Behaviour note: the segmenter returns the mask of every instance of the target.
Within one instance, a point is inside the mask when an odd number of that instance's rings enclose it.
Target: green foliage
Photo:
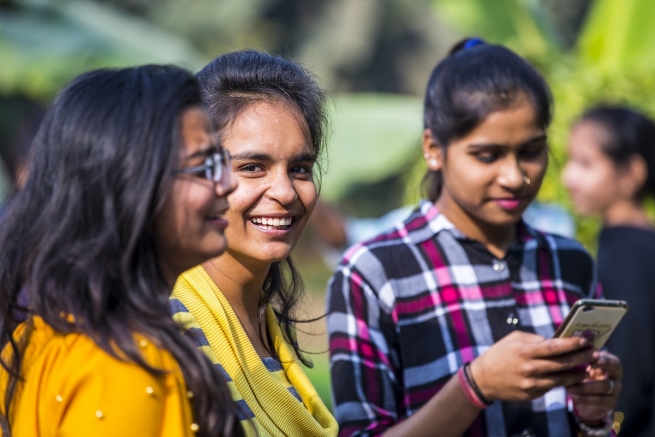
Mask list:
[[[531,59],[543,59],[549,57],[551,53],[557,50],[556,39],[539,2],[535,0],[432,0],[438,13],[447,18],[449,22],[454,24],[460,32],[466,35],[475,35],[480,36],[491,42],[503,44]]]
[[[638,69],[652,70],[655,66],[655,52],[652,47],[655,42],[655,27],[652,22],[655,15],[655,3],[651,0],[597,0],[590,14],[579,42],[580,54],[583,61],[605,71],[622,72]]]
[[[175,63],[194,69],[203,65],[204,59],[186,42],[155,27],[143,20],[128,16],[107,6],[89,2],[69,0],[61,0],[0,2],[0,94],[19,94],[47,102],[60,87],[79,73],[93,68],[125,66],[146,63]]]
[[[328,148],[327,172],[322,182],[321,198],[330,201],[337,201],[349,187],[356,183],[363,184],[373,184],[391,176],[413,161],[414,156],[419,154],[419,143],[422,126],[422,104],[419,98],[397,95],[357,93],[337,96],[331,109],[330,118],[333,130]]]

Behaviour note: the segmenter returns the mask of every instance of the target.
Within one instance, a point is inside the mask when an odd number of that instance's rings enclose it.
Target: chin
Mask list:
[[[224,238],[220,243],[215,244],[212,249],[207,251],[207,255],[206,260],[218,257],[222,255],[227,249],[227,242]]]
[[[268,251],[262,250],[256,258],[263,262],[269,263],[280,262],[289,257],[292,251],[289,249],[285,250],[274,250]]]

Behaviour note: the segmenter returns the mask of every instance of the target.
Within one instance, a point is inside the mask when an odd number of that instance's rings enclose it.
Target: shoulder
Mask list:
[[[199,265],[182,273],[177,279],[172,292],[172,296],[175,297],[183,296],[188,293],[197,290],[203,290],[208,287],[211,288],[212,281],[209,275],[203,267]]]
[[[579,241],[566,237],[560,235],[535,231],[539,236],[542,247],[544,247],[555,256],[559,257],[568,262],[578,262],[592,266],[593,264],[593,258],[587,250]]]
[[[170,353],[142,337],[135,336],[135,341],[147,363],[164,373],[152,373],[135,363],[116,358],[101,348],[88,336],[79,333],[59,334],[38,317],[34,321],[34,325],[24,357],[24,372],[25,380],[21,404],[29,406],[22,411],[29,411],[33,407],[46,409],[52,416],[49,420],[60,425],[60,430],[82,428],[84,424],[92,426],[100,421],[107,430],[128,429],[122,427],[134,421],[133,429],[150,433],[152,427],[159,427],[166,420],[164,413],[174,398],[178,406],[182,405],[184,381],[180,368]]]
[[[162,378],[148,371],[136,363],[113,356],[96,344],[92,338],[80,333],[61,334],[55,331],[40,318],[35,316],[33,329],[28,345],[31,351],[25,353],[25,362],[30,364],[25,372],[30,373],[37,372],[48,373],[50,381],[60,381],[63,385],[80,383],[89,384],[101,383],[104,385],[123,388],[129,392],[141,383],[152,384],[163,384]],[[134,335],[135,344],[147,363],[154,368],[178,375],[180,371],[176,361],[168,351],[157,346],[149,340],[139,335]]]
[[[371,238],[350,247],[344,254],[339,265],[338,269],[349,270],[353,269],[360,272],[386,272],[394,276],[393,271],[402,268],[415,257],[416,246],[433,237],[435,233],[431,221],[438,213],[432,204],[422,201],[409,215],[405,220],[397,222],[393,227]]]
[[[553,276],[549,279],[556,280],[561,280],[565,288],[579,295],[587,296],[591,293],[596,293],[596,265],[594,259],[581,243],[570,238],[554,234],[540,232],[534,231],[537,233],[538,247],[546,252],[552,261],[551,265],[552,269],[549,274]],[[547,274],[542,269],[541,274]]]
[[[642,257],[655,256],[655,232],[649,230],[630,227],[610,227],[602,230],[599,239],[599,256],[610,256],[619,257],[624,260],[627,259],[642,259]]]

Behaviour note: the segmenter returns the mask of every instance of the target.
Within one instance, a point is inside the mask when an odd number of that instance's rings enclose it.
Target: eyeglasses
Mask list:
[[[203,172],[207,179],[214,182],[219,182],[228,176],[230,172],[230,163],[231,159],[229,153],[226,149],[220,148],[220,150],[207,156],[203,165],[177,170],[176,173],[185,174],[199,174]]]

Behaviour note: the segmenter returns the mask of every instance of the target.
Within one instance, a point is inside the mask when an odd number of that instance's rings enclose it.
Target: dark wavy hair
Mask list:
[[[252,50],[246,50],[224,54],[215,59],[196,74],[214,128],[220,137],[226,128],[230,126],[243,111],[254,103],[271,100],[284,102],[299,111],[308,127],[309,141],[319,169],[318,173],[319,181],[321,173],[320,159],[324,151],[325,133],[327,128],[326,103],[326,96],[311,73],[296,63],[284,57]],[[292,345],[297,355],[304,364],[312,365],[303,355],[294,337],[292,323],[302,322],[294,317],[294,309],[302,294],[303,287],[301,279],[293,264],[290,256],[282,262],[273,263],[266,278],[263,289],[264,293],[260,303],[260,322],[265,317],[265,305],[272,302],[286,340]],[[262,338],[272,356],[277,357],[273,346],[268,338]]]
[[[642,113],[630,107],[611,105],[601,105],[585,111],[578,122],[590,122],[606,133],[600,144],[602,152],[618,167],[626,165],[633,156],[638,155],[644,159],[648,170],[647,178],[644,184],[635,196],[637,200],[642,200],[649,195],[655,195],[655,122]]]
[[[25,187],[11,200],[0,226],[0,342],[11,346],[13,359],[1,363],[11,375],[4,402],[6,416],[1,416],[3,435],[11,436],[10,408],[21,364],[21,349],[11,335],[18,322],[17,313],[26,311],[41,318],[58,333],[82,333],[93,339],[99,347],[116,358],[134,362],[153,374],[162,375],[162,370],[147,365],[135,344],[134,333],[140,333],[171,353],[181,367],[188,389],[193,392],[192,407],[195,422],[200,426],[197,435],[205,437],[243,435],[226,382],[219,373],[188,339],[184,338],[169,312],[170,285],[165,282],[155,251],[155,220],[171,188],[179,158],[181,135],[179,123],[182,111],[201,104],[200,88],[191,74],[177,67],[152,65],[118,70],[97,70],[79,76],[60,93],[47,113],[33,144]],[[19,304],[18,296],[22,289],[28,295],[29,309]]]
[[[463,137],[477,127],[490,113],[510,108],[520,98],[525,96],[534,106],[539,124],[545,129],[551,124],[552,99],[549,87],[538,71],[524,59],[503,46],[488,44],[477,38],[467,38],[456,44],[451,50],[448,56],[435,67],[429,79],[424,101],[424,127],[430,131],[434,140],[445,150],[452,141]],[[443,183],[441,171],[428,170],[424,178],[424,185],[427,189],[428,198],[433,202],[437,201],[441,193]]]

